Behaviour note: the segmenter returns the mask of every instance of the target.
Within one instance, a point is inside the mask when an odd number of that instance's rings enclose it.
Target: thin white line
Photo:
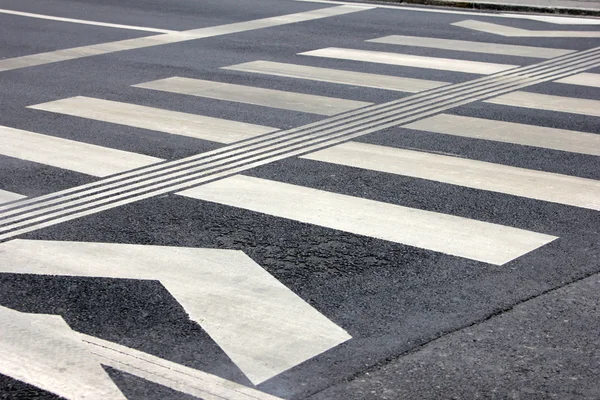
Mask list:
[[[0,72],[28,67],[41,65],[128,50],[144,48],[161,45],[237,33],[319,19],[363,11],[374,7],[345,5],[343,6],[333,7],[291,14],[217,26],[150,36],[92,45],[41,53],[8,59],[0,60]]]
[[[90,25],[108,27],[122,29],[162,33],[171,33],[177,31],[163,29],[117,24],[94,21],[68,18],[38,14],[18,11],[5,9],[0,9],[0,13],[40,19],[53,20],[57,21]]]

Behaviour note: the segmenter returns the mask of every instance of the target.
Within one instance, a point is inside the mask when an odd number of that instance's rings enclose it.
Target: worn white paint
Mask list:
[[[395,242],[457,256],[499,265],[506,263],[556,239],[552,236],[485,222],[360,198],[309,188],[251,177],[238,175],[181,192],[182,195],[213,202],[357,234]]]
[[[7,156],[35,162],[94,176],[102,177],[162,161],[161,159],[148,156],[75,141],[16,129],[8,127],[0,126],[0,137],[2,141],[0,148],[0,154]]]
[[[461,22],[452,23],[452,25],[476,31],[508,37],[534,37],[557,38],[600,38],[600,31],[569,31],[547,30],[530,30],[481,21],[471,20],[459,21]]]
[[[575,52],[572,50],[529,46],[503,44],[497,43],[456,40],[426,37],[420,37],[396,35],[383,37],[369,40],[367,42],[405,46],[433,48],[438,49],[489,54],[496,54],[514,56],[540,58],[552,58]]]
[[[516,67],[515,65],[502,64],[443,58],[421,56],[405,54],[356,49],[336,48],[332,47],[300,53],[300,55],[347,60],[420,68],[469,73],[478,74],[491,74],[507,70]]]
[[[357,72],[344,70],[324,68],[295,64],[291,64],[267,61],[254,61],[221,68],[223,69],[278,76],[356,86],[404,92],[418,92],[446,85],[446,82],[442,82],[377,74]]]
[[[192,319],[200,325],[248,377],[256,385],[350,339],[347,333],[291,291],[241,251],[120,244],[13,240],[0,245],[0,272],[157,280],[177,299]]]
[[[275,108],[330,116],[370,105],[372,103],[321,96],[240,85],[180,77],[173,77],[160,80],[134,85],[135,87],[209,98],[221,100],[251,104]]]
[[[405,128],[471,138],[489,140],[577,153],[600,156],[600,135],[591,133],[559,129],[541,126],[530,125],[501,121],[446,114],[440,114],[404,126]]]
[[[117,124],[206,140],[222,143],[231,143],[278,130],[275,128],[186,113],[114,101],[79,96],[30,106],[30,108]]]
[[[0,373],[40,388],[70,400],[127,400],[86,346],[60,316],[25,314],[0,305]],[[0,249],[0,256],[3,260],[3,264],[10,264],[17,260],[7,259]],[[6,245],[0,245],[1,249]]]
[[[489,103],[541,110],[545,110],[585,115],[594,116],[600,116],[600,100],[567,97],[543,94],[530,92],[516,91],[493,98],[485,101]]]
[[[279,26],[337,16],[367,10],[374,7],[355,5],[343,5],[335,7],[314,10],[286,15],[264,18],[251,21],[239,22],[218,26],[195,29],[186,31],[162,34],[145,37],[91,45],[36,54],[0,60],[0,72],[22,68],[112,53],[122,51],[151,47],[159,45],[182,42],[266,28]]]
[[[407,176],[461,186],[569,205],[596,210],[600,210],[600,181],[498,164],[443,155],[356,142],[348,142],[303,156],[308,159],[388,173]]]

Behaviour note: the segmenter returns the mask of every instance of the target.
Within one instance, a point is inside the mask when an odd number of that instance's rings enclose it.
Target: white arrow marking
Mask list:
[[[491,23],[473,20],[466,20],[454,23],[452,25],[472,30],[509,37],[540,37],[583,38],[600,38],[600,31],[536,31],[512,27]]]
[[[26,314],[0,306],[0,373],[22,381],[71,400],[78,399],[94,400],[119,399],[126,399],[82,341],[59,316]]]
[[[347,333],[301,299],[241,251],[118,244],[14,240],[0,245],[0,272],[158,280],[181,304],[193,320],[198,322],[253,383],[258,384],[351,338]]]
[[[113,400],[125,398],[101,366],[101,364],[138,376],[142,378],[206,400],[282,400],[276,397],[216,376],[111,342],[73,331],[69,327],[61,317],[52,315],[28,314],[0,306],[0,372],[14,378],[72,400],[77,399],[108,399]]]

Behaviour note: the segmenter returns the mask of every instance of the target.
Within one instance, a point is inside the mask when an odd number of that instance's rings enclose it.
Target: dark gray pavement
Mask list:
[[[599,374],[598,287],[600,268],[600,216],[597,210],[366,169],[292,157],[244,171],[245,176],[404,207],[448,215],[559,237],[554,241],[502,265],[498,265],[258,211],[168,193],[37,229],[0,243],[0,248],[16,239],[33,241],[103,243],[242,251],[288,289],[350,335],[350,339],[256,385],[159,281],[21,273],[0,273],[0,306],[27,315],[59,315],[73,331],[131,348],[283,399],[544,399],[597,399]],[[452,26],[468,19],[533,31],[600,32],[600,25],[561,20],[557,23],[531,19],[540,15],[481,13],[469,10],[385,6],[333,17],[116,52],[0,72],[0,126],[171,161],[222,148],[222,143],[142,128],[32,109],[27,106],[78,96],[89,97],[283,129],[299,127],[324,120],[320,115],[253,104],[139,89],[132,85],[176,76],[380,104],[411,96],[407,92],[228,70],[221,68],[257,60],[459,84],[483,77],[479,74],[421,65],[407,66],[304,56],[298,53],[332,47],[425,57],[503,65],[526,66],[546,61],[531,57],[365,42],[375,38],[397,35],[584,51],[600,46],[598,37],[510,37]],[[234,1],[92,1],[55,0],[46,2],[2,0],[0,9],[179,31],[335,7],[339,4],[268,0]],[[443,134],[394,126],[356,138],[356,142],[554,173],[599,182],[599,156]],[[157,33],[0,14],[0,64],[15,57],[153,35]],[[34,145],[20,154],[0,155],[0,189],[33,198],[100,181],[100,177],[59,166],[49,158],[36,162],[28,154],[40,149]],[[443,111],[449,115],[600,134],[598,113],[553,111],[472,101]],[[127,399],[188,399],[194,396],[105,365],[106,372]],[[600,101],[600,86],[544,82],[518,90],[578,100]],[[0,399],[57,399],[55,395],[0,372]],[[75,155],[65,151],[54,158],[69,160]],[[581,71],[591,74],[600,74],[599,65]],[[62,254],[47,254],[58,265]],[[0,266],[8,270],[14,266],[10,260]],[[291,197],[290,208],[301,206]]]

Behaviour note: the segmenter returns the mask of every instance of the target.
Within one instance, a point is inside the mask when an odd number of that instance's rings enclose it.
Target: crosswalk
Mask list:
[[[600,64],[600,48],[583,51],[564,49],[391,35],[367,40],[373,45],[387,45],[384,51],[356,48],[324,48],[298,53],[298,63],[258,60],[224,66],[220,69],[248,76],[266,76],[414,94],[382,104],[330,96],[331,90],[320,94],[302,93],[188,77],[172,76],[133,85],[134,90],[148,90],[147,96],[160,96],[159,92],[329,117],[301,127],[281,130],[275,127],[211,116],[180,111],[80,95],[28,106],[33,111],[106,123],[118,132],[120,125],[218,143],[227,146],[181,160],[166,160],[148,155],[76,141],[10,127],[0,127],[1,155],[101,178],[97,182],[29,199],[0,187],[0,224],[0,240],[7,240],[27,232],[144,199],[170,193],[406,245],[501,266],[556,239],[553,235],[420,209],[238,174],[260,165],[298,156],[311,162],[345,166],[375,173],[405,177],[600,211],[600,182],[590,179],[421,151],[356,142],[351,140],[397,125],[415,132],[423,131],[468,139],[519,145],[600,157],[600,136],[594,133],[450,114],[453,108],[479,101],[511,107],[520,107],[599,117],[600,101],[526,92],[527,87],[544,81],[599,88],[598,74],[584,72]],[[539,63],[526,66],[407,54],[401,53],[401,46],[449,51],[546,59]],[[483,77],[459,84],[401,76],[402,67],[477,74]],[[353,63],[383,64],[399,67],[396,76],[352,71]],[[348,62],[343,69],[310,65],[316,58]],[[390,46],[397,46],[399,51],[390,51]]]

